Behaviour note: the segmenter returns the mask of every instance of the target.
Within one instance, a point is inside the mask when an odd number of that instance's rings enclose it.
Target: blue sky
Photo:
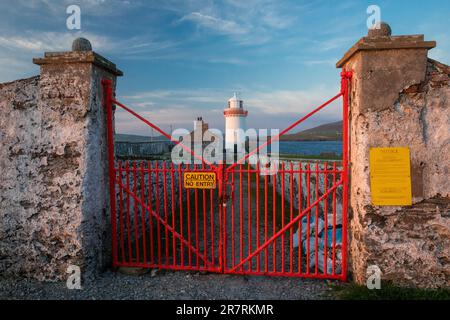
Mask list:
[[[249,112],[248,127],[281,129],[339,91],[339,71],[335,67],[336,62],[354,42],[366,34],[367,7],[373,3],[381,8],[382,20],[390,23],[394,34],[425,34],[427,40],[436,40],[439,46],[430,52],[430,56],[450,65],[450,0],[399,0],[371,1],[349,0],[334,1],[328,0],[225,0],[221,1],[201,0],[129,1],[111,0],[53,0],[0,0],[0,83],[37,74],[39,69],[31,63],[32,57],[40,56],[46,51],[64,51],[69,49],[74,38],[82,36],[91,40],[94,50],[116,63],[126,74],[118,83],[118,98],[167,131],[171,125],[175,128],[192,128],[192,120],[201,115],[213,127],[223,130],[224,122],[222,111],[234,91],[239,91]],[[117,131],[128,133],[149,134],[150,130],[121,111],[117,113]],[[80,5],[82,13],[82,30],[69,32],[66,27],[66,7],[72,4]],[[339,105],[333,105],[303,125],[299,129],[341,119]]]

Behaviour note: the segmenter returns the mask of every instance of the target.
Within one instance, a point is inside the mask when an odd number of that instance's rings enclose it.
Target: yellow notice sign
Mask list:
[[[190,189],[215,189],[216,187],[216,173],[214,172],[185,172],[184,175],[184,187]]]
[[[399,206],[412,205],[411,179],[410,162],[410,153],[409,148],[371,148],[370,153],[370,168],[371,188],[372,204],[382,206]]]

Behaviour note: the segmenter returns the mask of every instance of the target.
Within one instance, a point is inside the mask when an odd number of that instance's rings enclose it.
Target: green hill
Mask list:
[[[340,122],[335,122],[323,125],[313,128],[296,133],[292,134],[288,134],[281,137],[279,141],[332,141],[341,140],[342,136],[342,121],[338,121]]]

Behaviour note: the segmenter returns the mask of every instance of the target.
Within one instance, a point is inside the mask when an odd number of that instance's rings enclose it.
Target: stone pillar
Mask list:
[[[0,179],[7,186],[2,193],[2,202],[9,203],[2,215],[0,234],[3,243],[0,247],[0,251],[3,261],[0,265],[1,273],[5,275],[36,278],[40,280],[63,280],[67,278],[66,270],[69,265],[80,266],[83,277],[92,277],[110,262],[109,253],[111,249],[110,236],[107,151],[106,146],[106,119],[102,104],[102,91],[101,80],[106,77],[116,83],[116,77],[123,74],[114,64],[92,51],[90,43],[84,39],[78,39],[74,43],[72,52],[45,53],[45,57],[32,60],[41,68],[40,77],[36,78],[36,90],[17,88],[5,105],[17,114],[9,122],[29,119],[25,128],[27,135],[23,140],[19,132],[5,130],[5,143],[14,143],[22,150],[18,156],[12,154],[9,158],[2,158],[2,166],[14,171],[15,179],[5,178]],[[16,102],[21,95],[28,95],[28,108],[17,111]]]
[[[353,71],[350,114],[350,140],[351,144],[350,161],[351,168],[349,244],[350,256],[349,267],[355,281],[365,285],[367,266],[376,265],[382,270],[382,278],[397,285],[434,288],[450,286],[450,109],[450,67],[427,58],[427,52],[437,44],[433,41],[424,41],[424,35],[392,36],[390,27],[383,23],[380,30],[370,30],[368,35],[357,42],[337,64],[338,68]],[[371,200],[369,151],[371,147],[410,147],[413,205],[405,207],[374,206]]]

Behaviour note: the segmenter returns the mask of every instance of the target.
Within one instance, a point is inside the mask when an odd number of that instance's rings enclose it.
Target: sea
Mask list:
[[[280,141],[279,144],[279,153],[284,154],[319,155],[323,153],[334,153],[337,155],[342,155],[342,141]]]

